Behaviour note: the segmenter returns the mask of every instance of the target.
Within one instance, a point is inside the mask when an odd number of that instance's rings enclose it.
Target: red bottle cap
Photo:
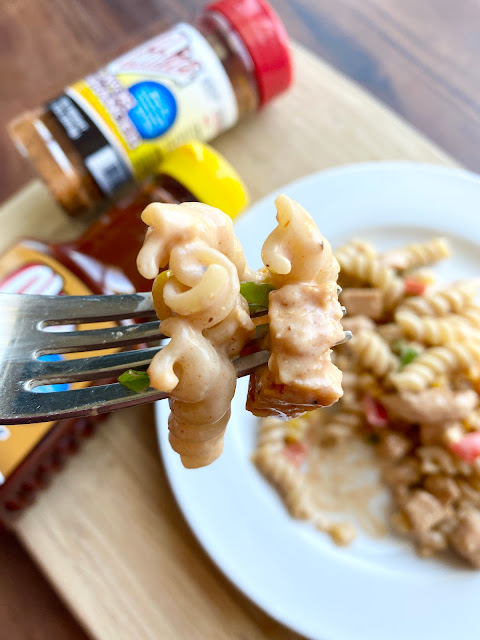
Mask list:
[[[224,16],[243,40],[253,61],[260,92],[260,103],[263,105],[287,89],[291,85],[293,72],[288,35],[282,22],[271,6],[264,0],[219,0],[206,6],[206,10],[220,13]]]

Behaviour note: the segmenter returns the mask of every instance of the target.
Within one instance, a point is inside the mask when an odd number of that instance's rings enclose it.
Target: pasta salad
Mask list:
[[[444,285],[436,283],[434,273],[426,267],[450,255],[448,243],[441,237],[379,254],[369,242],[354,240],[334,251],[340,266],[341,302],[347,307],[348,315],[343,321],[344,329],[353,331],[353,340],[335,350],[332,361],[343,371],[344,395],[332,410],[319,411],[286,423],[268,417],[260,423],[254,461],[262,473],[275,485],[293,516],[312,520],[318,528],[329,533],[336,542],[346,544],[354,538],[355,532],[351,522],[337,522],[316,506],[308,480],[308,472],[316,450],[328,451],[343,442],[363,441],[371,447],[380,466],[382,480],[390,491],[394,507],[391,516],[391,525],[414,544],[419,554],[425,556],[450,549],[475,567],[480,568],[480,308],[475,300],[480,281],[465,281]]]

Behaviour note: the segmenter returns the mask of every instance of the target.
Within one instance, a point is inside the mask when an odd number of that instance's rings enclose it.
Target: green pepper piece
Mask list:
[[[400,358],[400,369],[412,362],[420,353],[414,348],[407,345],[401,353]]]
[[[240,294],[245,298],[249,305],[250,312],[256,312],[263,309],[268,309],[268,301],[269,293],[275,288],[271,285],[266,283],[242,282],[240,285]]]
[[[150,381],[148,373],[145,371],[141,371],[129,369],[123,373],[119,376],[118,381],[124,386],[130,390],[136,392],[141,392],[146,390],[150,385]]]

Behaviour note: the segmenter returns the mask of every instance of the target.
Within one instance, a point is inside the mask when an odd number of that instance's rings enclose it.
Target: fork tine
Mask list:
[[[117,382],[105,385],[92,386],[81,389],[42,393],[36,393],[20,388],[11,406],[0,406],[0,421],[4,424],[14,424],[31,423],[105,413],[118,409],[163,399],[167,398],[168,394],[150,388],[143,392],[133,392]],[[265,351],[239,358],[234,362],[237,372],[237,377],[248,375],[255,367],[268,361],[269,351]],[[52,383],[56,378],[45,379],[41,382]],[[111,357],[109,356],[99,356],[96,360]],[[52,365],[65,364],[63,363],[41,363]],[[147,363],[142,361],[138,366],[143,366]],[[119,353],[111,356],[127,355]],[[154,348],[147,351],[157,350]],[[78,361],[69,361],[73,363]]]
[[[80,359],[57,361],[32,361],[25,372],[25,377],[35,382],[35,386],[50,384],[60,384],[68,382],[92,380],[117,376],[128,369],[143,369],[147,367],[156,353],[160,351],[163,347],[152,347],[139,350],[122,352],[99,356]],[[233,361],[238,377],[242,377],[251,373],[255,368],[267,362],[270,354],[267,350],[238,358]]]
[[[38,345],[37,355],[60,353],[68,353],[118,347],[158,340],[166,337],[159,331],[160,321],[151,321],[151,322],[91,330],[69,331],[60,333],[43,331],[39,331],[35,341]]]
[[[75,324],[99,321],[117,320],[129,318],[155,317],[155,314],[151,292],[146,293],[84,296],[27,296],[31,298],[37,298],[32,303],[41,304],[44,311],[42,326],[61,324]]]
[[[19,424],[90,415],[165,398],[168,394],[152,389],[139,393],[133,392],[117,383],[93,386],[65,391],[50,391],[36,394],[31,388],[39,385],[86,381],[113,377],[129,368],[144,369],[161,347],[151,347],[146,349],[57,362],[42,361],[35,357],[38,353],[62,353],[60,345],[70,334],[71,342],[64,351],[74,351],[112,346],[111,340],[117,339],[116,346],[160,338],[159,322],[153,322],[91,331],[54,333],[42,330],[42,326],[143,317],[154,317],[151,294],[79,297],[0,294],[0,306],[3,312],[0,316],[0,424]],[[236,359],[237,378],[247,374],[268,361],[269,353],[265,351]],[[352,334],[347,331],[338,345],[351,338]]]
[[[26,376],[34,382],[34,386],[49,384],[60,384],[68,382],[96,380],[94,379],[116,377],[127,369],[143,369],[147,367],[156,353],[161,350],[160,346],[131,351],[127,351],[93,357],[58,361],[45,361],[35,360],[27,364]]]
[[[258,367],[267,363],[270,355],[269,350],[262,350],[264,351],[257,352],[237,358],[232,361],[235,367],[237,373],[237,377],[242,377],[250,374]]]
[[[93,386],[65,391],[42,393],[34,393],[30,391],[23,391],[18,394],[12,407],[6,409],[2,406],[1,419],[4,424],[24,424],[42,422],[46,420],[54,420],[100,414],[123,408],[163,399],[167,397],[166,393],[151,389],[139,393],[131,391],[119,383]]]
[[[344,332],[344,338],[338,342],[337,342],[335,346],[338,346],[344,344],[350,340],[351,340],[353,336],[352,332],[348,330]]]

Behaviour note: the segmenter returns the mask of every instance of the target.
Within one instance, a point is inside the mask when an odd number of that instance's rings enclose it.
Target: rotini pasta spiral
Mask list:
[[[220,357],[209,341],[205,339],[201,332],[192,327],[185,319],[171,317],[161,322],[161,329],[164,335],[171,337],[170,342],[160,351],[156,354],[150,366],[149,373],[151,385],[156,388],[169,393],[175,390],[177,397],[197,402],[205,398],[210,386],[212,363],[214,368],[218,367]]]
[[[274,417],[268,417],[260,421],[258,429],[258,448],[267,447],[271,450],[274,449],[278,450],[283,448],[289,444],[302,442],[309,427],[309,421],[303,416],[298,418],[286,421],[278,419]]]
[[[467,321],[460,316],[451,314],[446,316],[438,317],[424,317],[407,310],[396,312],[395,318],[405,337],[428,345],[437,346],[442,345],[448,342],[460,341],[464,341],[474,337],[474,331]]]
[[[354,255],[359,253],[365,255],[369,258],[374,258],[378,255],[376,250],[374,246],[370,243],[364,240],[360,239],[352,239],[347,243],[339,247],[334,251],[335,255],[339,254]]]
[[[393,269],[384,266],[380,264],[377,258],[358,252],[347,252],[339,250],[335,254],[341,269],[347,275],[355,278],[362,282],[382,290],[384,295],[384,303],[387,308],[391,308],[401,299],[404,294],[404,286],[403,282],[395,273]]]
[[[215,326],[203,330],[203,335],[219,350],[223,352],[230,358],[239,355],[244,345],[253,338],[255,331],[255,325],[250,317],[248,304],[242,296],[238,295],[234,306],[228,315],[220,322]]]
[[[169,418],[169,440],[173,449],[180,454],[183,465],[188,468],[195,468],[207,465],[216,460],[223,450],[223,437],[230,415],[230,404],[234,394],[236,383],[236,373],[234,367],[227,358],[221,358],[219,367],[210,381],[210,386],[204,399],[198,402],[182,401],[176,398],[175,390],[171,393],[170,404],[171,414]]]
[[[210,464],[220,455],[223,447],[223,437],[230,413],[230,405],[236,385],[236,372],[229,358],[238,354],[254,332],[254,326],[248,314],[248,305],[239,293],[240,289],[239,270],[243,276],[248,270],[239,245],[235,238],[231,221],[224,213],[205,205],[190,203],[181,205],[151,205],[141,214],[144,221],[151,225],[144,245],[138,256],[138,268],[144,277],[155,277],[159,269],[170,267],[167,275],[152,291],[157,298],[155,306],[165,318],[160,325],[164,334],[171,337],[169,344],[156,354],[148,370],[151,385],[170,394],[169,440],[173,449],[180,454],[184,467],[193,468]]]
[[[144,244],[138,255],[137,264],[139,272],[146,278],[154,279],[159,271],[168,265],[172,250],[176,247],[197,241],[219,251],[229,259],[241,259],[236,252],[236,246],[234,242],[233,225],[230,218],[217,209],[197,203],[184,203],[180,205],[154,203],[147,206],[142,215],[142,219],[148,227]]]
[[[381,378],[397,367],[397,361],[390,348],[387,342],[385,342],[381,336],[372,331],[364,330],[354,336],[349,346],[357,356],[360,367],[373,372]]]
[[[309,427],[309,422],[305,419],[305,415],[298,418],[292,420],[286,421],[282,421],[284,428],[285,434],[284,439],[287,444],[292,443],[296,443],[300,442],[304,439]]]
[[[381,263],[385,266],[393,268],[400,271],[403,271],[431,264],[447,257],[450,255],[450,248],[445,238],[437,237],[425,242],[413,244],[407,246],[399,249],[395,249],[384,253],[380,258]]]
[[[461,317],[465,319],[473,329],[480,331],[480,308],[476,305],[472,305],[472,306],[464,308],[460,311]]]
[[[480,361],[480,340],[469,340],[463,344],[457,343],[450,343],[443,346],[433,347],[424,351],[414,361],[407,365],[400,371],[390,375],[390,380],[398,390],[413,391],[420,391],[427,388],[439,377],[460,370],[466,371],[478,369]]]
[[[179,317],[163,320],[161,326],[163,332],[172,338],[169,344],[157,353],[148,370],[152,386],[169,392],[171,413],[169,421],[170,443],[173,449],[181,455],[182,462],[188,469],[209,464],[219,456],[223,448],[223,436],[230,413],[230,404],[236,387],[236,372],[228,358],[214,348],[210,342],[201,333]]]
[[[315,282],[320,284],[337,279],[339,267],[333,256],[330,245],[320,232],[310,215],[296,202],[284,195],[279,195],[274,202],[277,208],[277,226],[264,242],[261,253],[263,262],[269,271],[271,281],[275,287],[280,287],[285,284],[308,282]]]
[[[276,487],[293,517],[301,519],[312,519],[316,511],[306,483],[304,475],[299,472],[295,465],[291,462],[282,454],[278,455],[268,447],[262,447],[255,452],[252,459],[261,473]]]
[[[479,283],[475,281],[466,281],[468,282],[458,283],[450,287],[420,296],[411,297],[406,299],[399,308],[399,310],[409,310],[419,315],[436,316],[444,316],[453,313],[461,314],[463,309],[471,305],[479,287]]]
[[[359,428],[363,423],[363,419],[360,414],[344,410],[340,410],[333,415],[321,428],[317,430],[316,435],[320,443],[330,445],[334,444],[352,437],[353,431]]]

